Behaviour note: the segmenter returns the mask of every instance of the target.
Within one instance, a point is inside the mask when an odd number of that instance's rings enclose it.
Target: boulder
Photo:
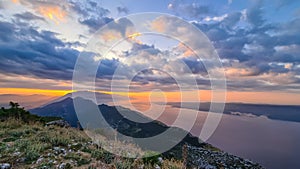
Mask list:
[[[67,121],[63,120],[55,120],[57,121],[53,121],[46,123],[46,126],[50,126],[53,125],[62,127],[66,127],[66,128],[70,127],[70,125]]]

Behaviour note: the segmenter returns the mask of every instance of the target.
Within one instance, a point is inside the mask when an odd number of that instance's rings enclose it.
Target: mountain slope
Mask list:
[[[74,109],[73,103],[73,99],[71,98],[66,98],[64,100],[47,105],[42,107],[29,110],[32,114],[38,115],[43,117],[45,116],[60,117],[66,120],[71,126],[76,127],[77,127],[77,123],[78,119]]]
[[[174,142],[179,143],[162,155],[168,159],[174,158],[177,159],[183,159],[183,146],[187,144],[187,153],[186,160],[189,169],[194,167],[199,168],[203,167],[218,168],[256,168],[260,169],[262,167],[255,163],[224,152],[206,143],[199,141],[198,138],[193,136],[188,132],[182,129],[174,127],[170,127],[158,121],[153,121],[140,113],[121,107],[110,106],[103,104],[97,106],[94,102],[81,98],[67,98],[61,101],[56,102],[40,108],[30,110],[30,112],[41,116],[56,116],[61,117],[68,121],[72,126],[76,127],[77,125],[78,118],[86,122],[98,125],[94,126],[87,124],[81,124],[83,128],[105,128],[108,124],[104,124],[95,117],[99,116],[99,111],[94,109],[95,107],[99,109],[105,121],[113,128],[124,135],[136,138],[146,138],[157,135],[166,131],[167,130],[171,131],[172,134],[159,142],[155,143],[153,142],[144,144],[139,142],[135,142],[141,149],[148,150],[157,151],[157,145],[164,146],[164,142]],[[127,117],[138,119],[141,121],[151,121],[146,123],[140,123],[129,120]],[[79,107],[80,111],[76,114],[73,102],[80,103]],[[177,135],[186,135],[183,139],[178,138]],[[122,141],[123,138],[118,136],[117,134],[118,140]],[[118,109],[123,110],[121,115],[118,110]],[[112,133],[115,131],[111,130],[109,131]]]
[[[149,118],[137,112],[121,107],[108,106],[104,104],[98,105],[98,107],[102,115],[106,121],[112,128],[117,129],[121,133],[125,135],[137,138],[141,138],[150,137],[157,135],[171,128],[164,124],[155,120],[153,121]],[[71,99],[73,98],[67,98],[61,101],[53,103],[43,107],[30,110],[31,113],[41,116],[49,116],[60,117],[66,120],[73,127],[77,127],[78,117],[81,116],[84,118],[89,119],[85,121],[96,120],[90,123],[99,124],[94,117],[97,117],[98,112],[90,109],[92,107],[96,105],[91,101],[80,98]],[[197,146],[201,145],[196,137],[192,137],[188,132],[178,128],[172,126],[173,132],[181,132],[185,135],[188,135],[183,139],[193,145]],[[79,101],[84,106],[80,106],[86,110],[82,111],[88,113],[82,114],[80,113],[76,114],[75,109],[73,104],[75,100]],[[140,123],[132,121],[124,117],[130,117],[130,119],[139,119],[139,121],[151,121],[146,123]],[[118,109],[122,109],[123,114],[119,113]],[[174,138],[170,138],[170,140],[176,140],[175,136]],[[87,128],[84,123],[82,128]]]

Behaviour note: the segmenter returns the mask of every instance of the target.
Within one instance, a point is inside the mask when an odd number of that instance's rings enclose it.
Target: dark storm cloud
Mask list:
[[[1,31],[6,33],[0,34],[0,57],[1,55],[0,71],[3,73],[12,73],[22,75],[29,75],[38,77],[42,78],[70,80],[72,76],[72,72],[77,56],[80,53],[70,47],[74,44],[72,43],[66,43],[57,38],[57,34],[53,32],[47,31],[38,31],[34,28],[27,25],[27,27],[19,27],[11,23],[5,22],[0,22],[1,28],[0,26]]]

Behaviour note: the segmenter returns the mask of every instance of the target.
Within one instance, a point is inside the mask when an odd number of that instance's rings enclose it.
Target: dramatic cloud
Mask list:
[[[128,8],[123,6],[108,8],[104,7],[100,2],[95,0],[81,1],[77,0],[49,1],[37,1],[19,0],[19,4],[29,9],[9,13],[12,18],[7,18],[5,13],[1,13],[0,32],[0,74],[5,78],[0,85],[4,87],[10,86],[17,87],[18,83],[7,76],[35,78],[46,84],[42,79],[51,79],[51,88],[62,88],[54,85],[56,80],[70,83],[77,57],[81,53],[84,57],[84,63],[96,66],[101,59],[96,80],[101,89],[109,89],[111,80],[115,75],[119,83],[119,88],[127,88],[122,86],[126,80],[132,80],[132,84],[137,90],[141,91],[158,87],[168,90],[177,90],[175,79],[166,73],[171,72],[180,77],[185,78],[185,85],[189,86],[191,80],[195,78],[200,88],[208,89],[210,84],[208,73],[204,65],[209,65],[213,71],[218,71],[218,67],[209,61],[210,53],[206,50],[208,46],[202,43],[204,39],[195,38],[195,34],[183,26],[183,22],[174,22],[163,17],[159,17],[153,21],[145,23],[150,29],[163,33],[178,35],[181,42],[167,46],[163,43],[162,47],[151,44],[149,38],[145,37],[140,38],[143,34],[135,31],[133,23],[127,19],[114,20],[111,16],[110,10],[117,10],[118,14],[125,14],[129,12]],[[225,69],[229,90],[296,90],[300,81],[300,36],[299,32],[300,24],[299,14],[289,18],[284,16],[274,19],[270,19],[271,10],[281,11],[296,1],[275,0],[273,6],[267,7],[268,0],[251,0],[248,7],[242,9],[230,10],[236,3],[228,0],[229,5],[216,12],[212,12],[213,7],[203,3],[186,3],[182,0],[174,0],[167,5],[170,12],[184,18],[205,33],[218,53]],[[95,46],[86,51],[80,42],[68,42],[69,38],[75,39],[72,34],[65,35],[57,33],[61,30],[79,30],[78,36],[87,38],[78,38],[88,40],[89,36],[109,22],[108,31],[100,33],[98,38],[102,40],[101,45],[107,45],[117,39],[126,39],[126,44],[120,45],[104,56],[102,49]],[[201,51],[205,56],[201,56],[205,60],[200,60],[194,54]],[[196,47],[196,51],[186,47],[184,42],[189,42],[189,46]],[[77,27],[68,27],[72,20]],[[0,10],[6,7],[0,1]],[[131,74],[136,74],[133,79],[129,79]],[[27,82],[23,84],[28,87],[31,83]],[[52,30],[51,26],[60,24]],[[122,71],[115,74],[118,68]],[[35,81],[39,86],[45,86]],[[85,71],[91,71],[90,67]]]
[[[300,63],[299,47],[300,43],[299,30],[300,23],[298,18],[287,20],[279,24],[268,23],[265,18],[264,14],[263,1],[255,0],[249,8],[240,12],[233,12],[219,16],[203,18],[203,22],[194,22],[194,25],[203,31],[213,43],[221,58],[226,60],[225,67],[229,88],[233,90],[245,90],[254,88],[258,90],[291,90],[298,86],[300,72],[297,67]],[[190,66],[197,62],[188,61]]]
[[[72,43],[64,42],[57,38],[57,34],[53,32],[47,31],[39,31],[32,27],[28,25],[25,27],[20,27],[11,23],[5,22],[0,22],[1,28],[1,32],[6,32],[0,36],[0,45],[1,43],[0,51],[1,55],[0,72],[5,73],[9,73],[34,76],[42,78],[57,79],[63,79],[67,80],[71,79],[73,67],[75,63],[78,53],[78,51],[71,48],[74,44],[75,47],[78,43]]]
[[[174,0],[173,2],[168,5],[168,9],[169,9],[182,16],[184,16],[192,18],[198,18],[203,15],[206,14],[210,13],[210,9],[209,6],[198,4],[200,3],[195,3],[189,4],[191,3],[185,3],[179,0]]]
[[[14,1],[15,4],[20,4],[29,8],[35,12],[35,14],[41,15],[42,16],[47,19],[51,20],[57,24],[58,24],[65,21],[66,18],[68,13],[70,12],[69,4],[64,0],[58,2],[54,1],[45,1],[25,0],[17,0],[19,1]],[[26,17],[22,19],[28,19],[32,18],[32,14],[31,16],[28,12],[27,15],[25,12]]]
[[[253,6],[251,6],[251,7],[247,9],[246,13],[247,21],[254,26],[261,26],[264,22],[265,21],[263,17],[263,9],[262,11],[263,4],[263,0],[255,0]]]
[[[78,13],[79,17],[78,21],[82,24],[87,26],[90,28],[90,32],[92,33],[96,31],[102,26],[112,21],[113,21],[113,19],[106,16],[111,12],[109,10],[104,8],[101,6],[99,1],[88,0],[88,1],[73,0],[69,0],[69,1],[72,5],[71,4],[72,9]]]
[[[45,19],[41,17],[35,15],[29,12],[25,12],[20,14],[16,14],[14,15],[17,19],[21,19],[25,21],[40,20],[45,21]]]

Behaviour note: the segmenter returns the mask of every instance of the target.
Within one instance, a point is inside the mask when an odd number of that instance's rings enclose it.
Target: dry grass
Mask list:
[[[9,119],[0,123],[0,163],[9,163],[15,168],[56,168],[64,163],[71,168],[92,168],[122,169],[139,168],[143,166],[144,169],[152,169],[155,165],[159,165],[164,169],[176,169],[182,168],[183,163],[181,161],[164,159],[163,164],[152,164],[151,162],[144,159],[124,158],[109,153],[101,147],[91,142],[92,141],[85,132],[72,128],[64,128],[53,126],[46,127],[38,122],[25,123],[14,119]],[[112,144],[115,150],[119,151],[121,154],[129,151],[132,152],[137,152],[139,156],[143,155],[143,151],[134,145],[122,142],[117,140],[114,142],[110,142],[106,144]],[[105,144],[105,140],[103,140],[102,144]]]

